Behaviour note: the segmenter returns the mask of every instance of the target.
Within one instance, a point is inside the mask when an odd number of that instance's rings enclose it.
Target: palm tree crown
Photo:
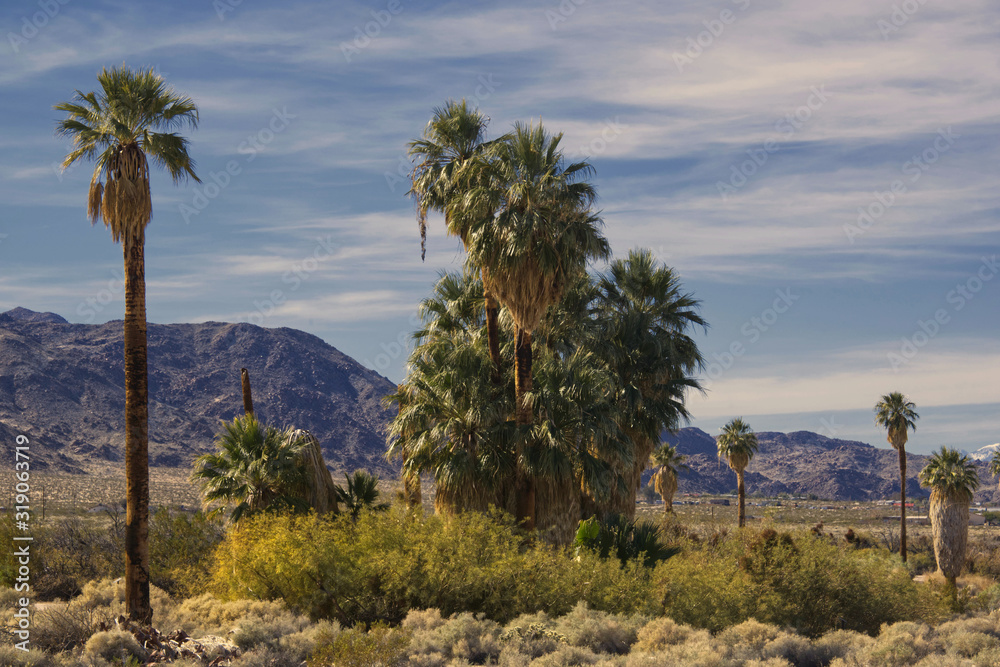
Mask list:
[[[906,445],[908,431],[915,431],[915,421],[920,418],[914,409],[915,405],[900,392],[893,392],[882,396],[881,400],[875,405],[875,421],[877,425],[887,429],[887,440],[897,451]]]
[[[742,418],[735,418],[726,424],[717,440],[717,446],[720,458],[725,459],[730,467],[739,474],[746,468],[758,449],[758,440],[751,428]]]
[[[206,502],[220,502],[225,505],[215,511],[229,508],[231,521],[236,522],[247,516],[268,509],[283,509],[295,511],[309,511],[310,476],[302,456],[310,443],[302,432],[289,429],[284,431],[262,424],[249,415],[223,424],[224,428],[217,438],[218,452],[205,454],[196,459],[192,480],[200,482]]]
[[[961,454],[958,450],[942,447],[941,451],[933,453],[919,474],[920,484],[951,499],[966,503],[970,502],[980,483],[978,472],[975,464],[967,455]]]
[[[56,104],[54,109],[68,113],[68,117],[57,124],[58,135],[72,137],[74,148],[63,161],[63,169],[86,157],[96,162],[88,199],[88,215],[94,224],[99,217],[110,228],[114,241],[140,234],[151,217],[148,158],[168,171],[175,183],[189,177],[199,181],[194,171],[194,162],[187,153],[188,140],[170,130],[185,126],[198,127],[198,111],[193,101],[174,92],[153,69],[135,71],[124,67],[103,70],[97,75],[102,91],[85,93],[77,89],[73,101]]]
[[[994,451],[992,458],[989,464],[988,471],[991,476],[1000,476],[1000,450],[996,450],[998,451]]]

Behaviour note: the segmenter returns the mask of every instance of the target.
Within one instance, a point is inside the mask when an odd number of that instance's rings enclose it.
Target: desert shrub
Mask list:
[[[684,642],[669,645],[660,651],[647,653],[638,651],[638,644],[623,662],[624,667],[674,667],[680,665],[687,667],[734,667],[739,664],[729,658],[730,649],[727,645],[719,641],[708,632],[702,630],[691,633]]]
[[[132,634],[116,628],[112,630],[94,633],[86,643],[84,650],[85,656],[97,656],[109,662],[131,658],[142,661],[146,659],[146,653]]]
[[[36,648],[32,648],[26,652],[16,648],[12,645],[0,645],[0,665],[7,667],[56,667],[56,663],[50,655],[43,651]]]
[[[751,618],[780,626],[789,626],[806,635],[814,637],[834,628],[851,629],[874,634],[883,622],[918,618],[937,619],[944,612],[939,598],[930,591],[913,583],[904,567],[882,550],[842,548],[823,538],[806,533],[795,537],[766,530],[758,534],[749,533],[718,540],[714,544],[692,545],[681,554],[657,567],[654,579],[664,601],[664,614],[678,621],[717,632]]]
[[[670,618],[662,617],[651,621],[637,631],[637,641],[632,647],[632,652],[656,652],[664,650],[669,646],[684,643],[690,638],[696,635],[708,638],[708,632],[704,630],[696,630],[690,626],[677,623]]]
[[[171,513],[164,507],[150,517],[149,529],[150,557],[150,581],[173,596],[186,597],[203,592],[209,584],[213,550],[225,536],[224,526],[221,520],[210,518],[200,511],[191,516],[184,512]]]
[[[562,645],[552,652],[536,659],[530,663],[530,667],[560,667],[571,666],[594,665],[601,661],[601,656],[597,655],[585,647]]]
[[[875,640],[868,635],[849,630],[834,630],[813,641],[813,646],[821,664],[828,664],[837,659],[864,652],[873,645]]]
[[[226,634],[246,623],[257,621],[276,627],[282,627],[291,632],[296,632],[306,627],[309,620],[290,611],[280,602],[268,600],[242,600],[222,601],[208,593],[185,600],[178,605],[158,624],[161,629],[168,631],[180,629],[192,636],[199,636],[209,634]]]
[[[501,664],[516,664],[520,661],[519,657],[524,657],[529,660],[553,652],[562,644],[567,644],[567,638],[555,630],[555,621],[543,612],[533,614],[523,614],[509,623],[499,637],[500,642],[504,645],[500,659]]]
[[[626,654],[636,641],[638,631],[649,619],[638,617],[630,617],[589,609],[585,602],[581,601],[567,614],[557,619],[554,630],[564,636],[570,645],[585,647],[596,653]]]
[[[332,638],[322,637],[308,661],[308,667],[370,667],[374,665],[393,667],[404,664],[408,644],[410,639],[410,631],[403,628],[393,629],[382,623],[376,623],[366,632],[363,627],[357,627],[342,631]]]
[[[415,633],[431,631],[442,625],[446,622],[439,610],[431,608],[431,609],[418,610],[414,609],[409,611],[401,624],[405,628],[409,629]]]
[[[299,667],[303,661],[281,650],[270,647],[262,646],[244,653],[230,663],[230,667]]]
[[[473,664],[487,664],[496,660],[501,650],[498,638],[502,628],[494,622],[466,612],[455,616],[440,623],[434,623],[433,617],[427,617],[431,622],[418,631],[414,629],[420,622],[416,619],[410,623],[404,622],[402,627],[412,633],[408,650],[409,664],[422,667],[442,666],[455,659]]]
[[[282,614],[280,617],[265,619],[253,616],[242,619],[232,636],[232,642],[243,651],[248,651],[261,645],[272,646],[281,638],[301,631],[310,624],[305,617],[295,617],[289,614]]]
[[[266,515],[247,520],[231,531],[217,551],[214,581],[215,590],[224,598],[284,599],[290,607],[313,618],[332,618],[346,625],[379,621],[399,623],[410,609],[437,608],[444,616],[469,611],[503,623],[521,613],[543,609],[556,614],[568,612],[578,600],[586,600],[593,608],[620,613],[630,611],[640,604],[651,605],[647,577],[636,579],[632,570],[590,555],[575,560],[567,553],[539,543],[524,548],[511,518],[471,512],[447,519],[397,511],[361,514],[355,523],[344,517],[290,516]]]
[[[927,655],[939,652],[942,646],[933,638],[933,631],[925,624],[913,622],[899,622],[891,625],[885,624],[876,640],[867,650],[856,653],[852,656],[859,664],[871,665],[873,667],[901,667],[915,664]]]
[[[296,667],[308,658],[322,637],[335,637],[341,630],[339,624],[334,621],[321,621],[315,624],[310,625],[297,632],[280,637],[277,643],[277,647],[283,654],[294,658]]]
[[[996,648],[988,649],[981,652],[972,659],[973,665],[976,667],[995,667],[996,665],[1000,665],[1000,649]]]

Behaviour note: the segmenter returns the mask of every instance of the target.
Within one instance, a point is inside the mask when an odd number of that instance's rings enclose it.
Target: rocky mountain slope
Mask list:
[[[151,464],[163,466],[190,466],[194,456],[211,450],[221,422],[242,413],[240,367],[250,371],[257,417],[276,426],[293,425],[311,430],[322,444],[329,466],[349,470],[365,468],[390,476],[398,467],[384,461],[385,442],[383,428],[392,415],[380,400],[396,388],[389,380],[366,368],[313,335],[289,328],[267,329],[250,324],[207,323],[197,324],[148,325]],[[124,415],[123,329],[121,320],[99,325],[71,324],[57,315],[18,308],[0,315],[0,439],[9,444],[18,432],[30,436],[33,467],[76,471],[84,461],[120,461],[124,454]],[[10,459],[12,448],[4,446],[2,457]]]
[[[393,414],[380,400],[396,388],[389,380],[364,367],[315,336],[294,329],[211,322],[200,324],[148,325],[150,389],[150,456],[152,465],[188,468],[196,455],[215,449],[212,441],[222,422],[242,413],[239,368],[249,368],[257,416],[269,424],[309,429],[319,440],[330,468],[352,471],[363,467],[386,478],[398,476],[398,462],[385,462],[385,427]],[[16,435],[22,432],[31,439],[32,468],[80,472],[85,462],[121,462],[124,444],[124,384],[122,323],[117,321],[99,325],[71,324],[58,315],[19,308],[0,314],[0,443],[0,459],[9,465]],[[898,495],[898,459],[894,450],[804,432],[785,433],[759,432],[760,451],[747,470],[746,481],[749,494],[815,494],[821,498],[859,500],[889,498]],[[736,488],[735,474],[717,457],[715,439],[700,429],[686,428],[665,437],[688,456],[692,470],[680,477],[679,492],[726,493]],[[927,457],[908,455],[908,495],[927,496],[915,478]],[[977,499],[1000,500],[995,481],[986,474],[986,462],[979,463],[983,487]]]
[[[806,431],[787,433],[758,432],[759,451],[746,470],[745,479],[748,494],[775,496],[779,494],[812,494],[825,499],[850,500],[871,500],[899,497],[899,464],[897,451],[887,448],[877,448],[865,443],[832,438]],[[736,476],[724,461],[719,459],[714,438],[700,429],[684,428],[673,434],[665,434],[664,440],[676,445],[680,453],[687,455],[692,470],[679,478],[679,493],[696,492],[724,493],[736,489]],[[920,486],[917,477],[928,457],[907,452],[907,497],[928,497],[929,491]],[[990,477],[984,460],[978,464],[981,486],[976,500],[991,501],[1000,499],[995,478]]]

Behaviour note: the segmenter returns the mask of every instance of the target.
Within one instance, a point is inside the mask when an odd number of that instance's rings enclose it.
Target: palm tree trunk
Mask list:
[[[503,386],[499,338],[499,325],[498,321],[499,305],[492,292],[487,286],[486,269],[482,269],[482,274],[484,293],[489,354],[493,363],[492,381],[495,387]]]
[[[900,549],[901,561],[906,564],[907,558],[906,516],[906,455],[904,446],[900,445],[897,449],[899,456],[901,487],[900,497],[901,501]]]
[[[745,492],[744,475],[743,471],[737,471],[738,481],[738,527],[741,528],[745,526]]]
[[[241,376],[242,394],[245,413],[247,417],[252,418],[254,417],[254,411],[252,399],[251,388],[248,370],[245,368],[241,368]]]
[[[516,421],[519,426],[532,425],[533,415],[525,395],[532,390],[532,360],[531,333],[519,328],[516,335],[515,366]],[[535,529],[535,480],[524,470],[523,465],[518,464],[517,518],[522,522],[524,528],[529,531]],[[522,450],[518,458],[522,460],[526,454]]]
[[[144,261],[144,232],[128,234],[123,239],[125,277],[124,360],[126,394],[125,417],[126,436],[125,441],[126,491],[127,502],[125,542],[126,574],[125,580],[126,610],[132,620],[144,625],[150,625],[152,617],[149,582],[148,507],[149,503],[148,468],[148,388]]]

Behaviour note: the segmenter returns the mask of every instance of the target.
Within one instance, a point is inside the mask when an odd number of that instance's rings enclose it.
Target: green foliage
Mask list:
[[[816,636],[838,627],[874,634],[883,622],[917,618],[935,618],[942,613],[940,602],[932,592],[913,583],[906,570],[886,552],[867,549],[856,550],[838,547],[820,537],[804,534],[795,537],[769,530],[756,535],[744,535],[716,541],[714,545],[694,545],[655,569],[655,584],[664,602],[663,613],[677,621],[717,631],[752,618],[765,622],[792,627],[809,636]]]
[[[176,596],[189,597],[203,592],[209,584],[211,556],[214,549],[222,540],[225,534],[222,522],[199,511],[192,516],[182,512],[172,513],[166,508],[161,508],[150,518],[150,579],[153,584]]]
[[[624,565],[632,560],[639,560],[647,567],[652,567],[678,553],[681,549],[664,544],[661,540],[661,530],[659,526],[648,522],[642,522],[615,515],[602,523],[594,517],[580,522],[574,545],[579,549],[584,548],[594,551],[603,559],[615,557]]]
[[[967,503],[971,501],[974,493],[980,484],[976,464],[966,455],[961,454],[958,450],[942,447],[940,452],[934,452],[928,460],[925,466],[919,473],[919,479],[922,486],[928,487],[948,498]]]
[[[652,604],[648,596],[649,576],[640,565],[622,568],[617,561],[605,561],[588,554],[578,559],[541,543],[524,547],[511,518],[468,512],[446,520],[438,516],[423,517],[401,511],[361,513],[356,523],[345,516],[259,516],[233,529],[217,551],[214,588],[225,598],[283,599],[291,608],[314,618],[332,618],[345,625],[383,621],[399,623],[411,609],[434,607],[446,615],[469,611],[503,623],[521,613],[542,609],[563,614],[581,599],[596,609],[620,613]]]
[[[308,667],[393,667],[403,664],[406,656],[405,652],[410,640],[410,633],[405,629],[394,629],[383,623],[376,623],[366,632],[362,627],[352,628],[342,632],[331,638],[323,638],[308,661]]]
[[[223,503],[217,512],[228,508],[233,522],[265,510],[307,512],[310,506],[308,501],[310,476],[302,456],[310,441],[301,432],[290,429],[283,431],[261,423],[252,416],[237,417],[231,422],[223,422],[223,430],[216,438],[217,452],[202,455],[196,459],[192,480],[200,484],[206,501]]]
[[[358,470],[352,475],[346,475],[346,488],[336,487],[338,501],[344,504],[344,511],[348,512],[353,521],[357,519],[362,510],[377,511],[386,511],[389,507],[389,503],[378,503],[379,494],[378,487],[379,478],[363,470]]]

